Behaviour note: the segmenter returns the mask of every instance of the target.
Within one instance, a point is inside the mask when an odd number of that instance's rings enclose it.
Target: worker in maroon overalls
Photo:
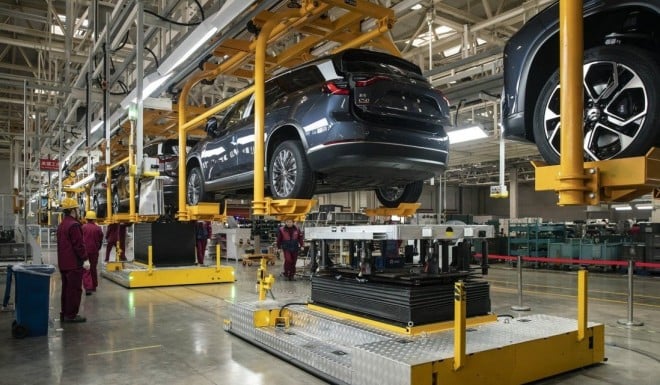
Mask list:
[[[90,210],[86,212],[85,219],[88,221],[82,227],[84,245],[87,256],[90,262],[91,286],[85,285],[86,294],[90,296],[92,292],[95,292],[98,285],[97,265],[98,265],[99,252],[102,246],[104,234],[100,226],[98,226],[95,222],[97,218],[95,211]]]
[[[104,261],[109,262],[110,253],[113,247],[117,248],[117,241],[119,241],[119,247],[121,250],[121,254],[115,257],[115,261],[126,261],[126,256],[125,252],[126,246],[126,240],[127,224],[122,224],[115,223],[108,225],[106,232],[106,253]]]
[[[79,209],[78,202],[72,198],[64,198],[60,204],[63,214],[62,220],[57,230],[57,249],[58,267],[62,276],[61,310],[60,318],[61,322],[85,322],[86,318],[79,315],[78,313],[80,305],[82,292],[82,286],[83,266],[89,269],[83,238],[82,226],[78,220],[79,214]]]
[[[296,264],[299,250],[303,245],[303,236],[301,231],[294,224],[292,220],[288,219],[285,222],[285,226],[280,227],[278,232],[276,245],[278,249],[281,249],[284,255],[284,270],[282,275],[291,281],[293,280],[296,272]]]
[[[196,250],[197,262],[200,266],[204,264],[204,258],[208,240],[212,235],[212,229],[210,221],[199,221],[195,223],[196,246]]]

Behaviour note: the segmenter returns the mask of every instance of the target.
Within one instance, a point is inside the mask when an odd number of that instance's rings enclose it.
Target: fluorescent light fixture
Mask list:
[[[95,175],[94,174],[90,174],[90,175],[77,182],[70,186],[70,188],[78,188],[84,186],[89,183],[90,183],[95,179]]]
[[[614,210],[619,211],[631,211],[632,209],[633,208],[629,205],[619,205],[617,206],[613,206]]]
[[[416,4],[414,5],[409,9],[414,10],[418,10],[422,9],[422,5],[420,4]]]
[[[651,204],[639,204],[634,207],[638,210],[651,210],[653,209],[653,205]]]
[[[158,73],[162,74],[162,75],[170,73],[196,52],[198,48],[207,43],[209,40],[218,30],[216,26],[211,27],[201,24],[186,38],[158,68]]]
[[[89,133],[92,134],[98,130],[103,124],[103,122],[104,121],[100,120],[98,121],[92,125],[92,126]]]
[[[143,81],[143,89],[142,102],[146,99],[168,80],[173,74],[173,72],[168,73],[164,75],[161,75],[157,72],[153,72],[146,76]],[[137,103],[137,90],[134,88],[129,94],[129,95],[122,100],[121,105],[123,109],[127,109],[133,104]]]
[[[454,144],[477,140],[480,139],[487,138],[488,136],[480,126],[474,125],[476,126],[472,126],[464,128],[460,128],[452,131],[448,131],[447,134],[449,137],[450,144]]]
[[[146,85],[144,85],[142,99],[143,101],[147,98],[151,96],[151,94],[155,91],[169,78],[174,74],[171,72],[169,73],[154,80],[155,81],[151,81]],[[156,72],[149,76],[159,74]],[[147,80],[147,78],[144,79]]]

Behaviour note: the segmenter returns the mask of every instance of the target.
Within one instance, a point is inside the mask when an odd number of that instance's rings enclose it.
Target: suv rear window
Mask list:
[[[278,87],[286,93],[289,94],[299,91],[308,87],[322,82],[325,80],[319,69],[315,66],[308,66],[285,74],[273,79],[273,82],[277,84]]]

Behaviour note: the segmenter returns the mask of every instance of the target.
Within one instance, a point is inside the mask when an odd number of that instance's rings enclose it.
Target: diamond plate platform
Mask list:
[[[467,357],[465,366],[456,372],[452,367],[454,343],[453,330],[410,336],[381,330],[371,326],[317,312],[300,305],[286,307],[286,313],[290,318],[290,327],[275,327],[274,319],[283,305],[275,301],[267,301],[260,303],[235,303],[230,305],[230,319],[226,326],[228,331],[305,369],[329,381],[339,384],[380,385],[485,384],[521,384],[603,361],[604,331],[602,324],[589,323],[585,340],[577,341],[577,321],[570,319],[546,315],[531,315],[516,319],[502,318],[495,322],[469,327],[467,334]],[[267,312],[270,326],[254,327],[259,312]]]
[[[118,284],[126,288],[135,288],[203,284],[235,282],[235,276],[233,267],[229,266],[199,266],[177,267],[160,267],[149,270],[146,266],[133,263],[127,262],[122,264],[122,270],[108,270],[104,268],[100,272],[101,276]]]

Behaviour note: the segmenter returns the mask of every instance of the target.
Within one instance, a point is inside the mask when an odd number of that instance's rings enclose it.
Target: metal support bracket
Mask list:
[[[420,203],[400,203],[398,207],[394,208],[381,207],[373,209],[369,209],[365,210],[365,214],[371,217],[376,216],[392,216],[394,215],[402,217],[406,217],[414,215],[421,205]]]
[[[601,203],[620,202],[626,202],[651,192],[660,185],[660,147],[654,147],[644,156],[626,158],[584,163],[584,173],[585,185],[583,199],[579,204],[597,205]],[[560,165],[548,166],[542,162],[531,162],[535,169],[535,191],[545,191],[550,190],[560,192],[561,175],[560,177]]]

